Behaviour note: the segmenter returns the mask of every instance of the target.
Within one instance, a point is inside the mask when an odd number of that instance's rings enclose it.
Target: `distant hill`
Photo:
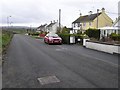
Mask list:
[[[11,29],[11,28],[18,29],[30,29],[30,27],[26,26],[13,26],[9,27]],[[2,29],[8,28],[8,27],[8,26],[0,26],[0,28],[4,28]],[[31,29],[36,29],[38,27],[31,27]]]

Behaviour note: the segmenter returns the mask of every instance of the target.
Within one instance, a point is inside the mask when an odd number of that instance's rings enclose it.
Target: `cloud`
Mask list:
[[[118,7],[117,5],[119,0],[100,0],[82,0],[3,0],[1,1],[2,7],[2,14],[0,14],[0,18],[2,18],[2,23],[5,24],[6,22],[6,17],[10,15],[13,16],[10,18],[12,22],[17,23],[40,23],[38,24],[44,23],[48,23],[52,20],[58,20],[58,10],[61,9],[62,11],[62,24],[64,25],[71,26],[71,24],[75,19],[79,17],[79,15],[80,11],[83,15],[86,14],[91,10],[95,13],[97,8],[101,9],[103,7],[107,10],[105,11],[114,12],[118,13],[117,12]],[[108,13],[113,18],[117,17],[117,15]],[[115,8],[112,8],[113,7]]]

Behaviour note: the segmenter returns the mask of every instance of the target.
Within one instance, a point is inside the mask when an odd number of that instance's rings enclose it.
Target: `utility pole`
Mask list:
[[[59,32],[61,29],[61,9],[59,9]]]
[[[98,20],[99,9],[97,9],[97,30],[99,26],[98,23],[99,25]]]
[[[12,16],[7,16],[7,20],[8,30],[9,28],[9,18]]]

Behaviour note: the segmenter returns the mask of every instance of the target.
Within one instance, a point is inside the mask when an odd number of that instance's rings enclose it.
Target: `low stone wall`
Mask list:
[[[120,54],[120,45],[115,45],[104,43],[94,42],[90,41],[86,41],[85,43],[85,47],[88,48],[96,50],[105,52],[113,54],[116,53],[116,54]]]

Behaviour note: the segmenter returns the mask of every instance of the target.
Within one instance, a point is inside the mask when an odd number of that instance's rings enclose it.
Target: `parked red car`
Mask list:
[[[62,39],[56,34],[52,33],[48,33],[44,38],[44,42],[50,44],[62,44]]]

